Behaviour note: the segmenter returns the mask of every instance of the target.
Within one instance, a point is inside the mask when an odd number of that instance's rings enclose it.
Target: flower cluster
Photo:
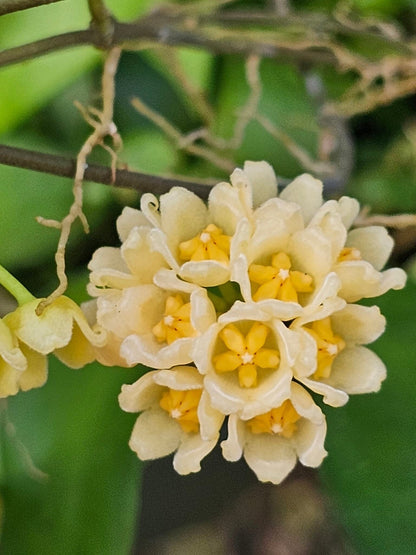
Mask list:
[[[140,412],[129,443],[141,459],[154,459],[174,452],[174,468],[181,474],[198,471],[202,459],[217,443],[224,420],[228,420],[228,436],[221,444],[223,456],[231,462],[243,457],[261,481],[281,482],[299,460],[303,465],[318,467],[327,453],[324,448],[326,425],[325,416],[308,391],[322,396],[322,402],[338,408],[347,402],[349,395],[377,391],[386,373],[384,364],[367,346],[384,331],[385,321],[378,308],[356,304],[360,299],[379,296],[388,290],[403,288],[406,274],[398,267],[382,271],[394,243],[382,226],[350,229],[360,209],[357,201],[349,197],[323,202],[321,182],[304,173],[278,194],[276,176],[266,162],[246,162],[243,169],[236,169],[228,182],[219,183],[211,190],[207,205],[189,190],[177,187],[157,199],[152,193],[141,196],[141,211],[125,207],[117,222],[121,248],[98,248],[90,263],[89,293],[95,298],[87,308],[107,333],[107,345],[96,349],[96,357],[104,364],[130,366],[141,364],[154,368],[131,385],[124,385],[118,401],[125,411]]]

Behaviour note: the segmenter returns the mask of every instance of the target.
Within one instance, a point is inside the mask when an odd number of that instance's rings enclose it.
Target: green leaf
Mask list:
[[[347,531],[355,541],[359,553],[372,554],[410,555],[414,553],[414,517],[416,510],[416,403],[416,383],[415,379],[416,353],[414,346],[416,335],[416,322],[414,309],[416,301],[416,286],[410,284],[403,290],[390,292],[376,301],[387,319],[387,331],[372,347],[387,365],[388,376],[379,393],[370,395],[353,396],[345,407],[326,411],[328,419],[328,433],[326,445],[329,453],[322,470],[324,481],[337,501]]]
[[[2,541],[2,553],[31,553],[77,555],[81,553],[105,555],[129,553],[135,533],[141,464],[128,447],[128,440],[136,415],[123,414],[116,401],[122,383],[134,381],[137,371],[103,367],[96,363],[78,371],[68,369],[55,359],[51,359],[49,380],[43,388],[18,395],[9,401],[9,417],[17,432],[18,440],[8,437],[3,431],[2,452],[2,490],[5,517]],[[37,467],[48,475],[47,480],[39,480],[29,474],[30,468],[22,454],[22,446],[18,441],[22,443]]]

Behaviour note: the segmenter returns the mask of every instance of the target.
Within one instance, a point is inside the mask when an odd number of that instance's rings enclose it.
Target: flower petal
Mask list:
[[[227,439],[221,442],[222,454],[225,459],[232,462],[239,460],[242,456],[245,442],[245,425],[236,414],[230,414],[228,421],[228,432]]]
[[[333,387],[344,391],[349,394],[357,394],[374,392],[379,391],[382,382],[386,376],[386,369],[384,364],[377,355],[365,347],[361,346],[357,346],[351,348],[347,347],[334,360],[330,377],[325,381]]]
[[[174,390],[186,390],[202,388],[203,386],[203,379],[194,366],[177,366],[172,370],[163,369],[154,374],[154,381],[158,384]]]
[[[288,248],[288,253],[291,257],[294,269],[302,271],[312,276],[315,283],[320,283],[332,269],[333,263],[332,247],[331,240],[317,227],[311,227],[297,232],[291,236]]]
[[[48,373],[48,362],[47,357],[32,350],[24,345],[21,345],[22,351],[27,360],[28,364],[27,369],[23,372],[19,374],[18,382],[21,390],[25,391],[43,386],[46,382]]]
[[[163,410],[159,408],[146,410],[138,418],[134,426],[129,443],[130,448],[137,453],[138,457],[142,460],[157,459],[168,455],[175,451],[180,444],[183,433],[179,424],[173,419]]]
[[[315,424],[320,424],[324,420],[324,416],[321,410],[314,402],[311,396],[303,387],[292,381],[290,399],[297,413],[302,417]]]
[[[142,212],[136,209],[127,206],[123,208],[121,215],[117,218],[117,230],[121,241],[124,242],[128,237],[132,229],[136,227],[149,226],[151,225],[149,221]]]
[[[225,235],[232,236],[240,219],[245,215],[244,209],[239,198],[239,193],[237,188],[225,182],[221,182],[213,187],[210,192],[208,201],[209,213],[212,220],[223,232]]]
[[[323,186],[322,182],[314,178],[308,174],[302,174],[292,181],[279,195],[281,199],[298,204],[301,209],[303,216],[305,225],[307,225],[313,216],[323,203],[322,194]]]
[[[353,304],[348,304],[341,310],[331,315],[331,322],[334,332],[339,335],[347,342],[357,344],[367,344],[374,341],[384,332],[386,323],[384,316],[380,312],[379,307],[375,306],[369,307]]]
[[[299,381],[309,389],[314,392],[323,396],[323,402],[333,407],[340,407],[344,405],[348,402],[349,397],[346,392],[335,388],[328,384],[321,381],[318,381],[304,377],[298,377]]]
[[[378,272],[369,262],[363,261],[348,261],[338,264],[335,268],[336,272],[340,279],[342,284],[339,295],[347,301],[351,303],[361,299],[375,297],[383,294],[391,289],[400,289],[404,287],[407,277],[405,272],[400,268],[392,268],[382,272]]]
[[[12,313],[7,316],[7,323],[13,329],[20,340],[39,353],[46,354],[50,353],[56,349],[67,345],[71,337],[72,333],[73,320],[71,312],[55,302],[47,306],[41,315],[38,316],[35,311],[39,304],[41,299],[36,299],[19,307]]]
[[[199,434],[189,434],[183,437],[178,449],[175,454],[173,460],[173,464],[175,471],[182,475],[200,471],[201,468],[200,463],[203,458],[214,448],[217,442],[217,438],[210,440],[203,440]]]
[[[223,414],[213,408],[209,397],[205,390],[203,391],[201,397],[198,407],[198,417],[200,425],[200,435],[205,440],[218,439],[219,432],[225,417]]]
[[[250,467],[255,473],[260,481],[265,482],[271,482],[279,485],[295,466],[297,459],[295,450],[289,441],[276,435],[254,434],[248,434],[244,451],[244,457]]]
[[[158,270],[166,265],[165,261],[161,254],[152,250],[149,238],[149,234],[150,228],[145,227],[134,228],[129,235],[120,248],[121,254],[129,270],[137,279],[137,283],[152,283],[153,276]]]
[[[0,318],[0,357],[8,364],[17,370],[22,371],[27,368],[27,362],[22,352],[18,347],[17,340],[5,322]]]
[[[224,264],[215,260],[203,260],[196,262],[192,261],[183,263],[179,271],[180,276],[185,280],[192,282],[204,287],[211,287],[225,283],[230,280],[230,271],[228,265],[224,265]]]
[[[95,360],[95,351],[93,346],[83,333],[78,325],[74,322],[71,339],[67,345],[54,351],[54,355],[66,365],[71,368],[81,368],[87,364]]]
[[[91,295],[96,295],[102,292],[98,288],[111,287],[120,288],[133,285],[137,282],[136,277],[131,275],[127,266],[121,255],[120,249],[109,247],[102,247],[95,251],[91,260],[88,265],[91,272],[90,277],[89,291]]]
[[[316,468],[321,464],[327,453],[324,447],[324,443],[326,435],[326,422],[324,417],[323,420],[318,424],[314,423],[309,420],[303,419],[299,422],[298,429],[294,440],[296,445],[296,451],[300,461],[303,465]]]
[[[253,205],[255,207],[259,206],[270,198],[277,196],[277,178],[271,165],[264,161],[246,161],[244,164],[244,172],[247,176],[252,187]]]
[[[279,370],[271,371],[267,377],[262,377],[257,387],[249,388],[241,388],[236,377],[229,374],[218,374],[214,372],[210,372],[205,378],[204,382],[206,390],[210,396],[213,407],[225,414],[239,413],[240,418],[245,420],[266,412],[279,405],[290,396],[290,386],[292,373],[289,367],[280,364]]]
[[[17,394],[19,390],[25,391],[43,386],[47,379],[48,362],[46,356],[40,354],[23,345],[21,345],[22,354],[27,362],[27,368],[24,370],[18,370],[0,358],[0,398],[2,398]]]
[[[369,226],[366,227],[354,229],[349,232],[346,244],[347,247],[353,247],[359,250],[363,259],[371,263],[377,271],[378,270],[382,269],[386,263],[390,255],[394,245],[394,241],[385,228],[380,226]]]
[[[107,292],[97,299],[97,320],[100,325],[114,333],[118,337],[123,338],[133,333],[143,334],[148,332],[162,317],[166,300],[166,293],[152,284],[128,288],[121,291],[111,291]]]
[[[360,208],[359,202],[355,199],[347,196],[342,196],[338,201],[338,207],[341,217],[346,229],[349,229],[358,215]]]
[[[121,346],[120,351],[121,356],[124,357],[128,364],[132,365],[140,363],[153,368],[161,369],[191,363],[192,359],[190,352],[194,342],[194,338],[179,338],[166,347],[161,347],[152,334],[138,335],[133,334],[124,339]]]
[[[179,243],[190,239],[200,232],[207,224],[207,209],[204,202],[196,195],[187,189],[180,187],[173,187],[168,193],[161,195],[160,200],[161,227],[167,238],[167,243],[176,256],[176,249]]]
[[[118,398],[120,406],[125,412],[140,412],[149,408],[158,403],[161,390],[161,386],[157,384],[154,379],[157,374],[157,371],[151,371],[146,373],[134,383],[130,385],[126,384],[123,385]]]

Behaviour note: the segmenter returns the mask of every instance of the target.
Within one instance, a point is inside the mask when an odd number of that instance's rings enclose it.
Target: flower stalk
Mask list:
[[[19,306],[21,306],[29,302],[34,300],[35,298],[12,274],[1,265],[0,266],[0,283],[16,300]]]

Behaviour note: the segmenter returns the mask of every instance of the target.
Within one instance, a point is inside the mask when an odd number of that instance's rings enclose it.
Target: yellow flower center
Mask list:
[[[168,297],[166,301],[165,310],[163,318],[153,327],[152,331],[158,341],[170,344],[177,339],[185,337],[193,337],[197,335],[197,333],[190,321],[191,311],[191,307],[190,303],[185,303],[181,295],[177,294],[178,295]]]
[[[213,224],[210,224],[199,234],[195,237],[179,244],[179,256],[181,260],[190,261],[215,260],[226,264],[229,262],[230,242],[230,237],[222,233],[222,230]]]
[[[161,408],[167,412],[173,419],[177,420],[184,432],[189,433],[197,433],[199,430],[199,423],[197,411],[202,393],[202,389],[197,389],[182,391],[169,389],[163,393],[159,403]]]
[[[251,282],[259,286],[253,295],[253,300],[258,301],[271,298],[285,301],[298,302],[298,293],[310,292],[313,290],[312,285],[313,280],[311,276],[305,273],[290,269],[292,264],[288,254],[281,252],[272,256],[271,265],[267,266],[256,264],[251,264],[249,268],[249,277]]]
[[[346,247],[342,249],[341,250],[337,260],[338,263],[346,261],[349,261],[362,260],[362,257],[360,252],[357,248],[351,247]]]
[[[286,438],[290,438],[297,429],[297,425],[296,423],[301,417],[294,408],[290,400],[286,400],[280,407],[272,409],[272,410],[264,414],[259,415],[247,421],[247,423],[252,433],[257,434],[267,433],[270,434],[279,434]]]
[[[333,362],[335,358],[346,346],[345,341],[339,336],[334,334],[331,325],[330,319],[328,316],[327,318],[313,322],[310,326],[305,326],[305,330],[314,338],[317,344],[318,351],[317,358],[317,369],[313,375],[313,379],[327,378],[330,376]]]
[[[219,335],[228,350],[220,354],[213,357],[213,362],[215,370],[219,373],[237,371],[240,387],[248,388],[257,386],[258,369],[274,369],[279,366],[280,358],[278,350],[264,347],[270,329],[265,325],[259,322],[254,322],[246,336],[234,324],[230,324],[224,327]]]

